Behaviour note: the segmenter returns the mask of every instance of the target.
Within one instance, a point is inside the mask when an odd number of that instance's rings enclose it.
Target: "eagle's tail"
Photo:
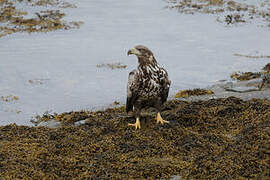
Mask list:
[[[131,100],[131,98],[127,98],[126,103],[126,110],[127,114],[128,112],[133,110],[133,106]]]

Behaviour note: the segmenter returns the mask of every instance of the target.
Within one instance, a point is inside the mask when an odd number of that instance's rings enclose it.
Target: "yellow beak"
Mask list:
[[[128,55],[129,55],[133,54],[138,56],[141,55],[141,52],[135,48],[133,48],[129,50],[127,54]]]

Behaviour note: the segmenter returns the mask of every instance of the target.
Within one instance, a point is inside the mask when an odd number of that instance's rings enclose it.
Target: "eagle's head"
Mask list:
[[[141,45],[138,45],[128,51],[128,55],[129,55],[133,54],[137,56],[140,64],[156,63],[156,61],[152,52],[152,51],[145,46]]]

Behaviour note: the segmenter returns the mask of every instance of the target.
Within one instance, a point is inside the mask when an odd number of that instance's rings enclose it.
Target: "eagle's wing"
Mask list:
[[[132,111],[133,109],[134,103],[137,98],[138,92],[138,74],[136,70],[134,70],[129,73],[129,74],[127,86],[127,95],[126,108],[126,112]]]
[[[159,74],[162,76],[161,79],[162,92],[161,93],[161,99],[162,103],[166,102],[167,98],[168,98],[169,90],[171,82],[169,79],[167,71],[163,68],[161,68],[161,72],[163,72]]]

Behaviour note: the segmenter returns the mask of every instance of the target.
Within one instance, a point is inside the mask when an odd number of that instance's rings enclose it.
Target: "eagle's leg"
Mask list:
[[[136,123],[132,124],[133,123],[129,123],[128,126],[134,126],[136,130],[137,129],[140,129],[141,128],[140,123],[140,118],[139,120],[140,114],[140,108],[136,107],[134,107],[134,114],[136,118]]]
[[[132,124],[133,123],[129,123],[128,126],[134,126],[136,130],[137,129],[140,129],[141,128],[140,123],[139,117],[136,117],[136,123]]]
[[[169,121],[163,120],[163,119],[160,114],[162,107],[162,105],[161,100],[159,101],[157,101],[155,105],[155,109],[156,108],[158,112],[156,117],[157,123],[165,124],[163,123],[169,123]]]
[[[158,112],[157,114],[156,121],[157,119],[157,123],[162,123],[160,124],[169,123],[169,121],[163,120],[163,119],[160,114],[160,112]]]

